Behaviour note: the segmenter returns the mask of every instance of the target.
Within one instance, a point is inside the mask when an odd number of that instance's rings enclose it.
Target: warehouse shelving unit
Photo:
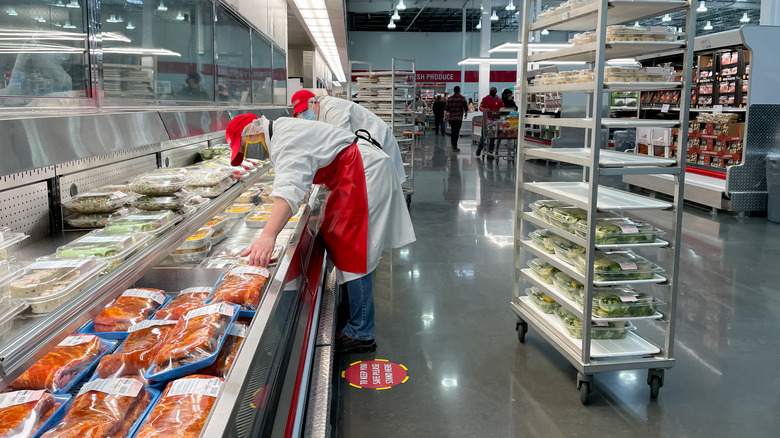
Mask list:
[[[420,115],[412,108],[407,108],[407,102],[414,102],[417,88],[416,79],[416,60],[410,59],[392,58],[391,70],[381,71],[375,71],[370,63],[366,63],[359,61],[350,61],[350,67],[355,64],[369,64],[369,71],[355,74],[351,72],[351,76],[357,76],[358,91],[356,95],[352,96],[351,87],[348,93],[351,100],[367,108],[383,120],[390,126],[399,145],[407,177],[403,190],[407,204],[411,204],[411,197],[414,193],[414,170],[415,148],[418,135],[415,125],[415,118]]]
[[[511,307],[516,314],[519,341],[524,342],[529,324],[578,369],[577,385],[582,403],[588,402],[594,375],[600,372],[647,368],[651,399],[657,397],[664,380],[664,371],[674,366],[674,339],[685,164],[685,150],[673,159],[604,151],[608,139],[603,128],[630,127],[687,127],[689,114],[682,110],[677,120],[604,119],[601,112],[607,92],[682,88],[682,107],[689,104],[693,35],[689,33],[684,40],[670,41],[606,42],[606,25],[623,24],[680,10],[687,10],[687,29],[696,22],[692,1],[666,0],[650,1],[600,0],[530,23],[533,0],[525,0],[521,36],[522,44],[527,44],[530,32],[543,29],[576,31],[596,30],[597,42],[531,55],[521,50],[520,65],[542,61],[587,61],[593,69],[595,81],[591,82],[544,86],[528,86],[523,77],[516,85],[521,88],[520,123],[534,123],[526,114],[528,94],[555,89],[564,92],[585,92],[588,97],[588,114],[583,118],[555,118],[544,121],[550,125],[585,129],[586,135],[580,148],[549,149],[526,146],[518,149],[515,231],[515,290]],[[606,211],[622,213],[648,209],[670,211],[670,238],[645,244],[596,245],[597,218]],[[603,83],[606,60],[682,48],[686,49],[682,82],[662,83]],[[664,311],[640,318],[592,318],[594,287],[622,285],[644,287],[653,284],[664,284],[666,306]],[[664,251],[665,272],[646,279],[625,281],[597,281],[593,267],[598,251],[620,249]],[[525,210],[527,194],[558,200],[586,210],[588,219],[586,237],[576,235]],[[667,175],[674,179],[675,186],[673,202],[661,201],[598,185],[603,175],[646,175],[650,174]],[[585,248],[584,272],[539,248],[523,235],[523,224],[545,229]],[[641,332],[628,331],[625,339],[592,340],[591,328],[603,322],[636,319],[658,320],[663,327],[664,340],[662,345],[657,345],[643,337]],[[521,265],[526,253],[548,263],[584,285],[584,299],[582,307]],[[578,182],[525,182],[523,164],[528,159],[545,159],[583,166],[583,180]],[[556,316],[542,313],[523,292],[527,282],[543,292],[582,321],[582,340],[571,337]],[[687,142],[686,129],[680,129],[681,143]]]

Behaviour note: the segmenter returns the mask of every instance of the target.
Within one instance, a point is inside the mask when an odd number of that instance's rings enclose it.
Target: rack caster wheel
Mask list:
[[[648,377],[647,382],[650,387],[650,398],[654,400],[658,398],[659,393],[660,389],[663,385],[664,375],[664,370],[658,370],[652,369],[648,371]]]
[[[580,396],[580,400],[583,405],[587,405],[589,403],[590,389],[590,382],[580,382],[579,390]]]
[[[525,336],[528,330],[528,326],[527,322],[520,320],[519,319],[516,326],[516,330],[518,334],[518,338],[520,343],[524,343],[525,340]]]

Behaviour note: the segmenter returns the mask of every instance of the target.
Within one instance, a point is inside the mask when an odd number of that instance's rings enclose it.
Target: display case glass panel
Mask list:
[[[272,104],[274,86],[272,76],[272,46],[270,41],[258,32],[253,32],[252,37],[252,75],[254,102],[264,104]]]
[[[249,28],[238,21],[223,8],[219,7],[216,15],[217,67],[218,100],[220,103],[239,104],[251,103],[252,99],[251,92],[250,57],[250,43]]]
[[[274,104],[279,105],[288,105],[287,96],[287,75],[286,54],[280,49],[274,46],[273,51],[273,64]]]

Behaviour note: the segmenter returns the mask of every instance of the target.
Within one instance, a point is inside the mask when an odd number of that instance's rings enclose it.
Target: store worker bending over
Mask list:
[[[351,353],[375,351],[372,271],[378,266],[383,249],[401,247],[416,240],[404,198],[391,161],[379,148],[344,129],[323,123],[287,118],[271,121],[248,113],[232,119],[225,133],[232,149],[232,164],[241,164],[248,144],[259,142],[267,152],[275,170],[272,212],[263,233],[242,256],[250,255],[250,265],[265,266],[270,262],[276,238],[287,222],[304,202],[312,184],[323,184],[330,192],[320,230],[330,256],[337,269],[337,281],[346,286],[349,299],[350,318],[345,328],[337,334],[336,351]]]
[[[350,132],[355,132],[360,129],[368,131],[373,139],[377,141],[382,150],[391,158],[400,185],[406,181],[406,175],[398,143],[389,125],[369,110],[359,105],[347,100],[329,96],[317,96],[309,90],[300,90],[292,95],[291,102],[294,108],[294,117],[309,120],[315,120],[343,128]]]

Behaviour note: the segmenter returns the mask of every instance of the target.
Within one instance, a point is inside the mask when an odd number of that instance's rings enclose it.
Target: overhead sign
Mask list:
[[[388,389],[399,384],[406,382],[409,378],[406,367],[383,359],[377,359],[369,361],[360,361],[352,363],[346,370],[342,372],[342,377],[345,378],[350,385],[357,388],[364,388],[380,390]]]
[[[461,71],[457,70],[447,71],[443,70],[439,71],[418,70],[416,73],[416,79],[417,83],[458,83],[462,81]],[[490,82],[497,83],[516,83],[516,70],[490,70]],[[471,83],[475,83],[479,81],[479,72],[475,70],[466,70],[464,82]],[[352,80],[354,83],[359,75],[364,72],[353,71]],[[411,82],[410,74],[406,81]]]

